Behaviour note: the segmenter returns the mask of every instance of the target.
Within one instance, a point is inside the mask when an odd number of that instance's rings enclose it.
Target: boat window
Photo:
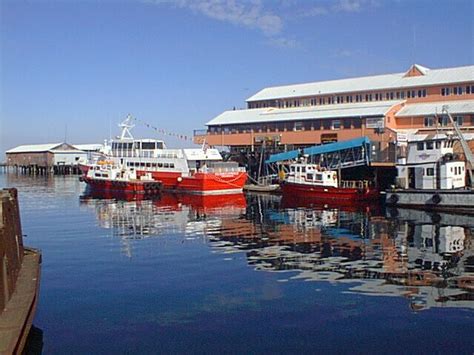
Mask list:
[[[307,174],[307,179],[312,181],[314,177],[314,174],[310,173]]]
[[[151,163],[146,163],[146,167],[151,167]]]
[[[436,147],[437,149],[441,148],[441,142],[440,141],[436,141]]]
[[[418,142],[417,145],[417,150],[420,151],[424,149],[424,143],[422,142]]]
[[[141,162],[140,165],[141,167],[145,167],[145,163],[143,162]]]
[[[304,167],[301,167],[301,172],[304,173],[306,172],[306,167],[302,166]]]
[[[426,144],[426,149],[429,150],[433,150],[434,146],[433,145],[433,141],[427,141]]]
[[[159,162],[161,163],[158,163],[158,167],[161,168],[163,167],[163,163]]]
[[[316,174],[316,180],[321,181],[323,180],[323,175],[321,174]]]
[[[427,168],[426,171],[426,175],[429,176],[434,176],[434,168]]]
[[[169,164],[167,163],[165,163],[163,164],[164,168],[169,168]]]
[[[154,150],[155,148],[155,142],[142,142],[142,149],[147,149]]]
[[[140,149],[140,142],[135,142],[135,147],[136,149]]]
[[[174,166],[175,168],[174,163],[170,163],[170,168],[174,168]]]
[[[164,143],[160,142],[155,143],[157,144],[157,149],[163,149],[163,144]]]

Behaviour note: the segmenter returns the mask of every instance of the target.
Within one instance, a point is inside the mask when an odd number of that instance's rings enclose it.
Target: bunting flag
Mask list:
[[[181,140],[188,141],[193,141],[193,137],[191,136],[180,134],[174,132],[168,131],[164,129],[155,127],[156,126],[151,125],[148,123],[134,117],[133,118],[134,120],[140,123],[162,135],[173,137],[174,137]]]

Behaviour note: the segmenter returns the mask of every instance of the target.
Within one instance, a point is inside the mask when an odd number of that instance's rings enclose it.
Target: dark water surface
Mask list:
[[[288,205],[278,196],[249,195],[222,199],[167,195],[155,200],[126,201],[84,194],[85,186],[74,177],[34,178],[0,173],[0,187],[18,187],[25,244],[42,249],[43,255],[41,294],[35,325],[43,331],[45,353],[322,353],[442,353],[473,354],[474,347],[474,217],[430,213],[408,210],[390,210],[383,214],[377,210],[349,211]]]

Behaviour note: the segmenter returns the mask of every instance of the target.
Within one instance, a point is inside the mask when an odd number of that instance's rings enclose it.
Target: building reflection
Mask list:
[[[191,239],[199,239],[206,243],[216,252],[227,255],[233,253],[245,253],[248,265],[259,271],[282,272],[282,281],[298,280],[349,284],[348,291],[372,296],[399,296],[407,298],[413,310],[420,310],[432,307],[463,307],[474,308],[474,250],[472,233],[474,229],[474,216],[443,214],[434,214],[416,210],[392,209],[382,216],[380,209],[367,206],[347,209],[333,208],[329,205],[324,208],[297,204],[290,205],[279,196],[254,194],[225,196],[203,196],[164,194],[156,200],[132,200],[113,196],[85,194],[81,199],[83,205],[95,210],[100,226],[111,230],[113,235],[121,239],[124,253],[131,256],[130,240],[175,234]]]
[[[245,220],[235,221],[226,221],[225,230],[233,230],[232,225],[249,223],[248,231],[240,235],[218,235],[210,237],[210,244],[216,249],[228,253],[234,250],[244,250],[249,264],[257,270],[273,272],[293,271],[286,280],[322,281],[351,283],[350,292],[381,296],[402,296],[407,298],[413,310],[420,310],[432,307],[463,307],[474,308],[474,258],[472,236],[474,217],[437,214],[427,216],[411,211],[397,211],[397,217],[385,217],[372,213],[370,208],[364,211],[333,209],[320,209],[304,207],[274,209],[268,201],[259,201],[260,197],[251,197]],[[404,213],[409,218],[400,218]]]

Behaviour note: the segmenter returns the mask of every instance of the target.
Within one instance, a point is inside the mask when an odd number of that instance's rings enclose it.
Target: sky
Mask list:
[[[207,122],[225,110],[245,107],[245,100],[263,88],[272,86],[406,71],[414,62],[430,68],[441,68],[473,64],[474,44],[473,36],[474,1],[398,0],[109,0],[0,0],[0,161],[4,151],[20,144],[53,143],[65,141],[72,143],[99,143],[119,133],[117,125],[129,113],[142,121],[167,132],[191,136],[194,129],[204,129]],[[136,137],[164,139],[169,147],[190,146],[190,142],[156,132],[138,123],[133,132]]]

